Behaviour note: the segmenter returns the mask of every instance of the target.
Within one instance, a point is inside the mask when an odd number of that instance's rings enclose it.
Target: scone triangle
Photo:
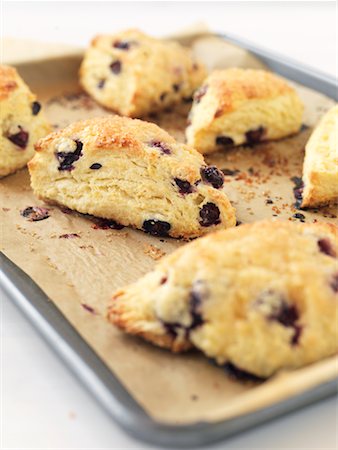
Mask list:
[[[108,314],[109,320],[130,334],[138,335],[159,346],[175,351],[181,351],[194,346],[221,365],[238,373],[265,378],[280,370],[300,367],[336,353],[338,349],[338,332],[336,320],[338,311],[337,228],[331,224],[299,224],[284,222],[263,221],[216,232],[187,244],[161,260],[154,270],[134,283],[119,290],[114,294]]]
[[[39,141],[36,147],[36,155],[29,164],[31,184],[35,194],[47,202],[62,205],[82,213],[113,220],[123,225],[138,228],[154,235],[190,238],[202,235],[212,230],[234,226],[236,222],[234,209],[231,205],[223,189],[223,174],[215,167],[207,167],[200,153],[185,145],[177,142],[166,132],[154,124],[135,119],[124,118],[117,116],[109,116],[74,123],[63,130],[54,133]]]
[[[314,207],[324,204],[333,203],[338,200],[338,104],[327,112],[321,120],[319,124],[314,130],[307,144],[303,169],[303,179],[304,185],[302,207]]]

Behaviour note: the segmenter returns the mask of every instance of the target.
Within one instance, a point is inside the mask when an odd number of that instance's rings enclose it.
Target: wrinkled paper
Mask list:
[[[159,258],[181,246],[184,242],[171,239],[159,239],[128,228],[120,230],[106,229],[93,218],[46,205],[34,196],[29,184],[29,175],[25,169],[0,180],[2,239],[2,251],[34,280],[114,373],[140,405],[156,420],[171,423],[192,423],[200,420],[217,421],[247,413],[275,403],[333,378],[337,372],[337,359],[331,358],[299,370],[281,373],[263,384],[242,383],[229,378],[222,369],[214,366],[197,351],[176,355],[124,334],[105,320],[106,308],[115,289],[134,281],[153,268]],[[243,147],[210,155],[206,161],[226,170],[225,189],[237,210],[237,217],[240,222],[247,223],[266,218],[297,221],[293,214],[302,213],[306,222],[336,221],[334,208],[322,208],[317,212],[297,211],[294,206],[292,177],[301,176],[305,144],[312,130],[305,127],[298,135],[273,143],[263,143],[253,148]],[[42,101],[46,114],[55,128],[63,127],[74,120],[108,114],[86,95],[81,92],[77,84],[77,72],[80,56],[68,55],[63,58],[36,61],[19,66],[20,72]],[[235,66],[256,68],[265,66],[245,51],[211,36],[193,37],[186,35],[181,40],[191,45],[196,55],[207,64],[209,69]],[[300,86],[296,86],[306,106],[304,124],[311,128],[334,102],[325,96]],[[190,105],[185,104],[175,110],[148,118],[166,129],[180,140],[184,140],[184,130]],[[49,209],[49,218],[31,223],[19,213],[28,206],[43,206]]]

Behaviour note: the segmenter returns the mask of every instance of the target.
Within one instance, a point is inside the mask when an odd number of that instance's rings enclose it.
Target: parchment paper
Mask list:
[[[337,358],[331,358],[300,370],[281,373],[263,384],[248,384],[232,380],[219,368],[213,366],[196,351],[181,355],[173,355],[122,333],[105,320],[106,306],[115,289],[138,278],[151,269],[159,258],[185,243],[171,239],[158,239],[137,231],[126,228],[121,230],[101,229],[95,219],[49,206],[50,218],[39,222],[30,222],[19,214],[26,206],[47,206],[35,198],[29,186],[29,177],[26,169],[21,171],[0,181],[1,201],[2,251],[39,285],[90,345],[118,377],[131,394],[153,418],[159,421],[174,423],[191,423],[200,420],[217,421],[258,409],[331,379],[337,375]],[[207,161],[234,173],[225,177],[227,193],[237,209],[238,220],[245,223],[265,218],[280,220],[300,220],[292,216],[296,213],[303,214],[305,222],[336,221],[335,208],[322,208],[314,212],[297,211],[294,207],[293,184],[290,177],[301,176],[304,146],[312,129],[307,128],[296,136],[274,143],[264,143],[253,148],[243,147],[211,155]],[[68,57],[62,60],[34,62],[21,68],[29,79],[31,86],[43,100],[45,112],[55,127],[62,127],[77,119],[108,114],[78,89],[76,69],[79,60]],[[184,42],[190,41],[196,53],[210,67],[261,67],[260,63],[246,52],[210,36],[192,40],[185,35]],[[322,95],[299,86],[299,91],[306,105],[304,123],[311,127],[334,102]],[[165,128],[180,140],[184,139],[184,129],[190,105],[186,104],[174,110],[149,118]]]

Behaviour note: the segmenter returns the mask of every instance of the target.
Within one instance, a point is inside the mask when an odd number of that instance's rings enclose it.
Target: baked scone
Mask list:
[[[141,117],[149,113],[160,111],[179,102],[185,98],[190,98],[206,76],[206,71],[203,65],[193,59],[190,50],[175,42],[166,41],[150,37],[137,30],[132,29],[113,35],[104,35],[95,37],[86,52],[80,70],[80,83],[90,96],[102,105],[122,115],[133,117]]]
[[[109,116],[77,122],[60,131],[51,134],[37,143],[35,156],[29,164],[32,187],[36,195],[48,202],[62,205],[80,212],[116,221],[120,224],[141,229],[154,235],[190,238],[204,234],[212,230],[234,226],[236,222],[234,210],[223,189],[223,174],[214,166],[206,166],[203,157],[195,150],[179,143],[166,132],[154,124],[139,120],[116,116]]]
[[[209,153],[234,146],[245,144],[251,145],[266,140],[276,140],[298,132],[302,124],[303,105],[295,90],[282,79],[268,71],[236,68],[213,71],[194,95],[194,100],[189,119],[190,123],[186,131],[187,142],[203,154]]]
[[[332,203],[338,201],[338,105],[336,105],[328,111],[315,129],[306,145],[303,172],[303,179],[304,185],[302,207],[313,207],[324,204]]]
[[[13,67],[0,65],[0,126],[1,130],[0,139],[0,177],[8,175],[25,166],[32,157],[34,153],[34,143],[39,139],[49,133],[51,129],[40,110],[42,106],[36,100],[36,96],[32,93]]]
[[[161,260],[155,269],[135,283],[117,291],[114,295],[108,314],[109,320],[129,333],[141,336],[155,344],[178,352],[194,346],[221,365],[234,368],[238,372],[265,378],[270,376],[280,369],[296,368],[334,354],[338,349],[338,332],[337,321],[338,305],[337,226],[330,224],[305,224],[299,223],[263,221],[219,231],[185,245]]]

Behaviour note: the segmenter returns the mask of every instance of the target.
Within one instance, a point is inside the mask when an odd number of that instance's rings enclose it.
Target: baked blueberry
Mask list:
[[[199,216],[200,214],[200,224],[205,227],[208,227],[220,223],[220,211],[218,207],[213,203],[209,202],[205,204],[204,204],[200,211]]]
[[[320,251],[325,254],[332,257],[337,257],[336,252],[333,246],[328,238],[323,238],[318,240],[318,246]]]
[[[245,134],[246,138],[246,141],[248,145],[254,145],[260,142],[262,139],[266,131],[264,127],[261,126],[256,129],[247,131]]]
[[[207,167],[202,167],[200,171],[202,179],[206,182],[210,184],[215,188],[218,189],[222,187],[224,183],[224,176],[222,172],[215,166],[205,166]]]
[[[112,72],[116,75],[117,75],[121,72],[122,66],[122,65],[121,61],[117,60],[110,64],[110,68]]]
[[[178,178],[175,178],[174,180],[176,184],[179,188],[179,193],[182,194],[188,194],[193,192],[193,186],[187,180],[183,180]]]
[[[167,155],[171,154],[171,150],[168,145],[164,143],[159,141],[154,140],[149,143],[149,144],[151,147],[155,147],[159,149],[163,154],[167,154]]]
[[[165,237],[169,235],[169,233],[171,226],[168,222],[163,221],[154,219],[149,219],[151,220],[145,220],[142,227],[144,231],[154,236],[158,236]]]
[[[215,142],[217,146],[221,146],[226,148],[234,145],[234,142],[232,138],[227,136],[217,136]]]
[[[39,102],[35,101],[32,104],[32,114],[35,116],[40,112],[41,108],[41,104]]]
[[[58,170],[61,171],[65,170],[67,171],[71,171],[75,168],[73,164],[75,162],[82,156],[82,152],[83,144],[80,140],[75,140],[76,145],[76,149],[72,152],[56,152],[56,157],[60,164],[59,163]]]
[[[14,134],[8,135],[7,138],[14,144],[22,149],[25,149],[27,146],[29,138],[29,133],[26,131],[20,126],[18,127],[20,130],[20,131]]]

